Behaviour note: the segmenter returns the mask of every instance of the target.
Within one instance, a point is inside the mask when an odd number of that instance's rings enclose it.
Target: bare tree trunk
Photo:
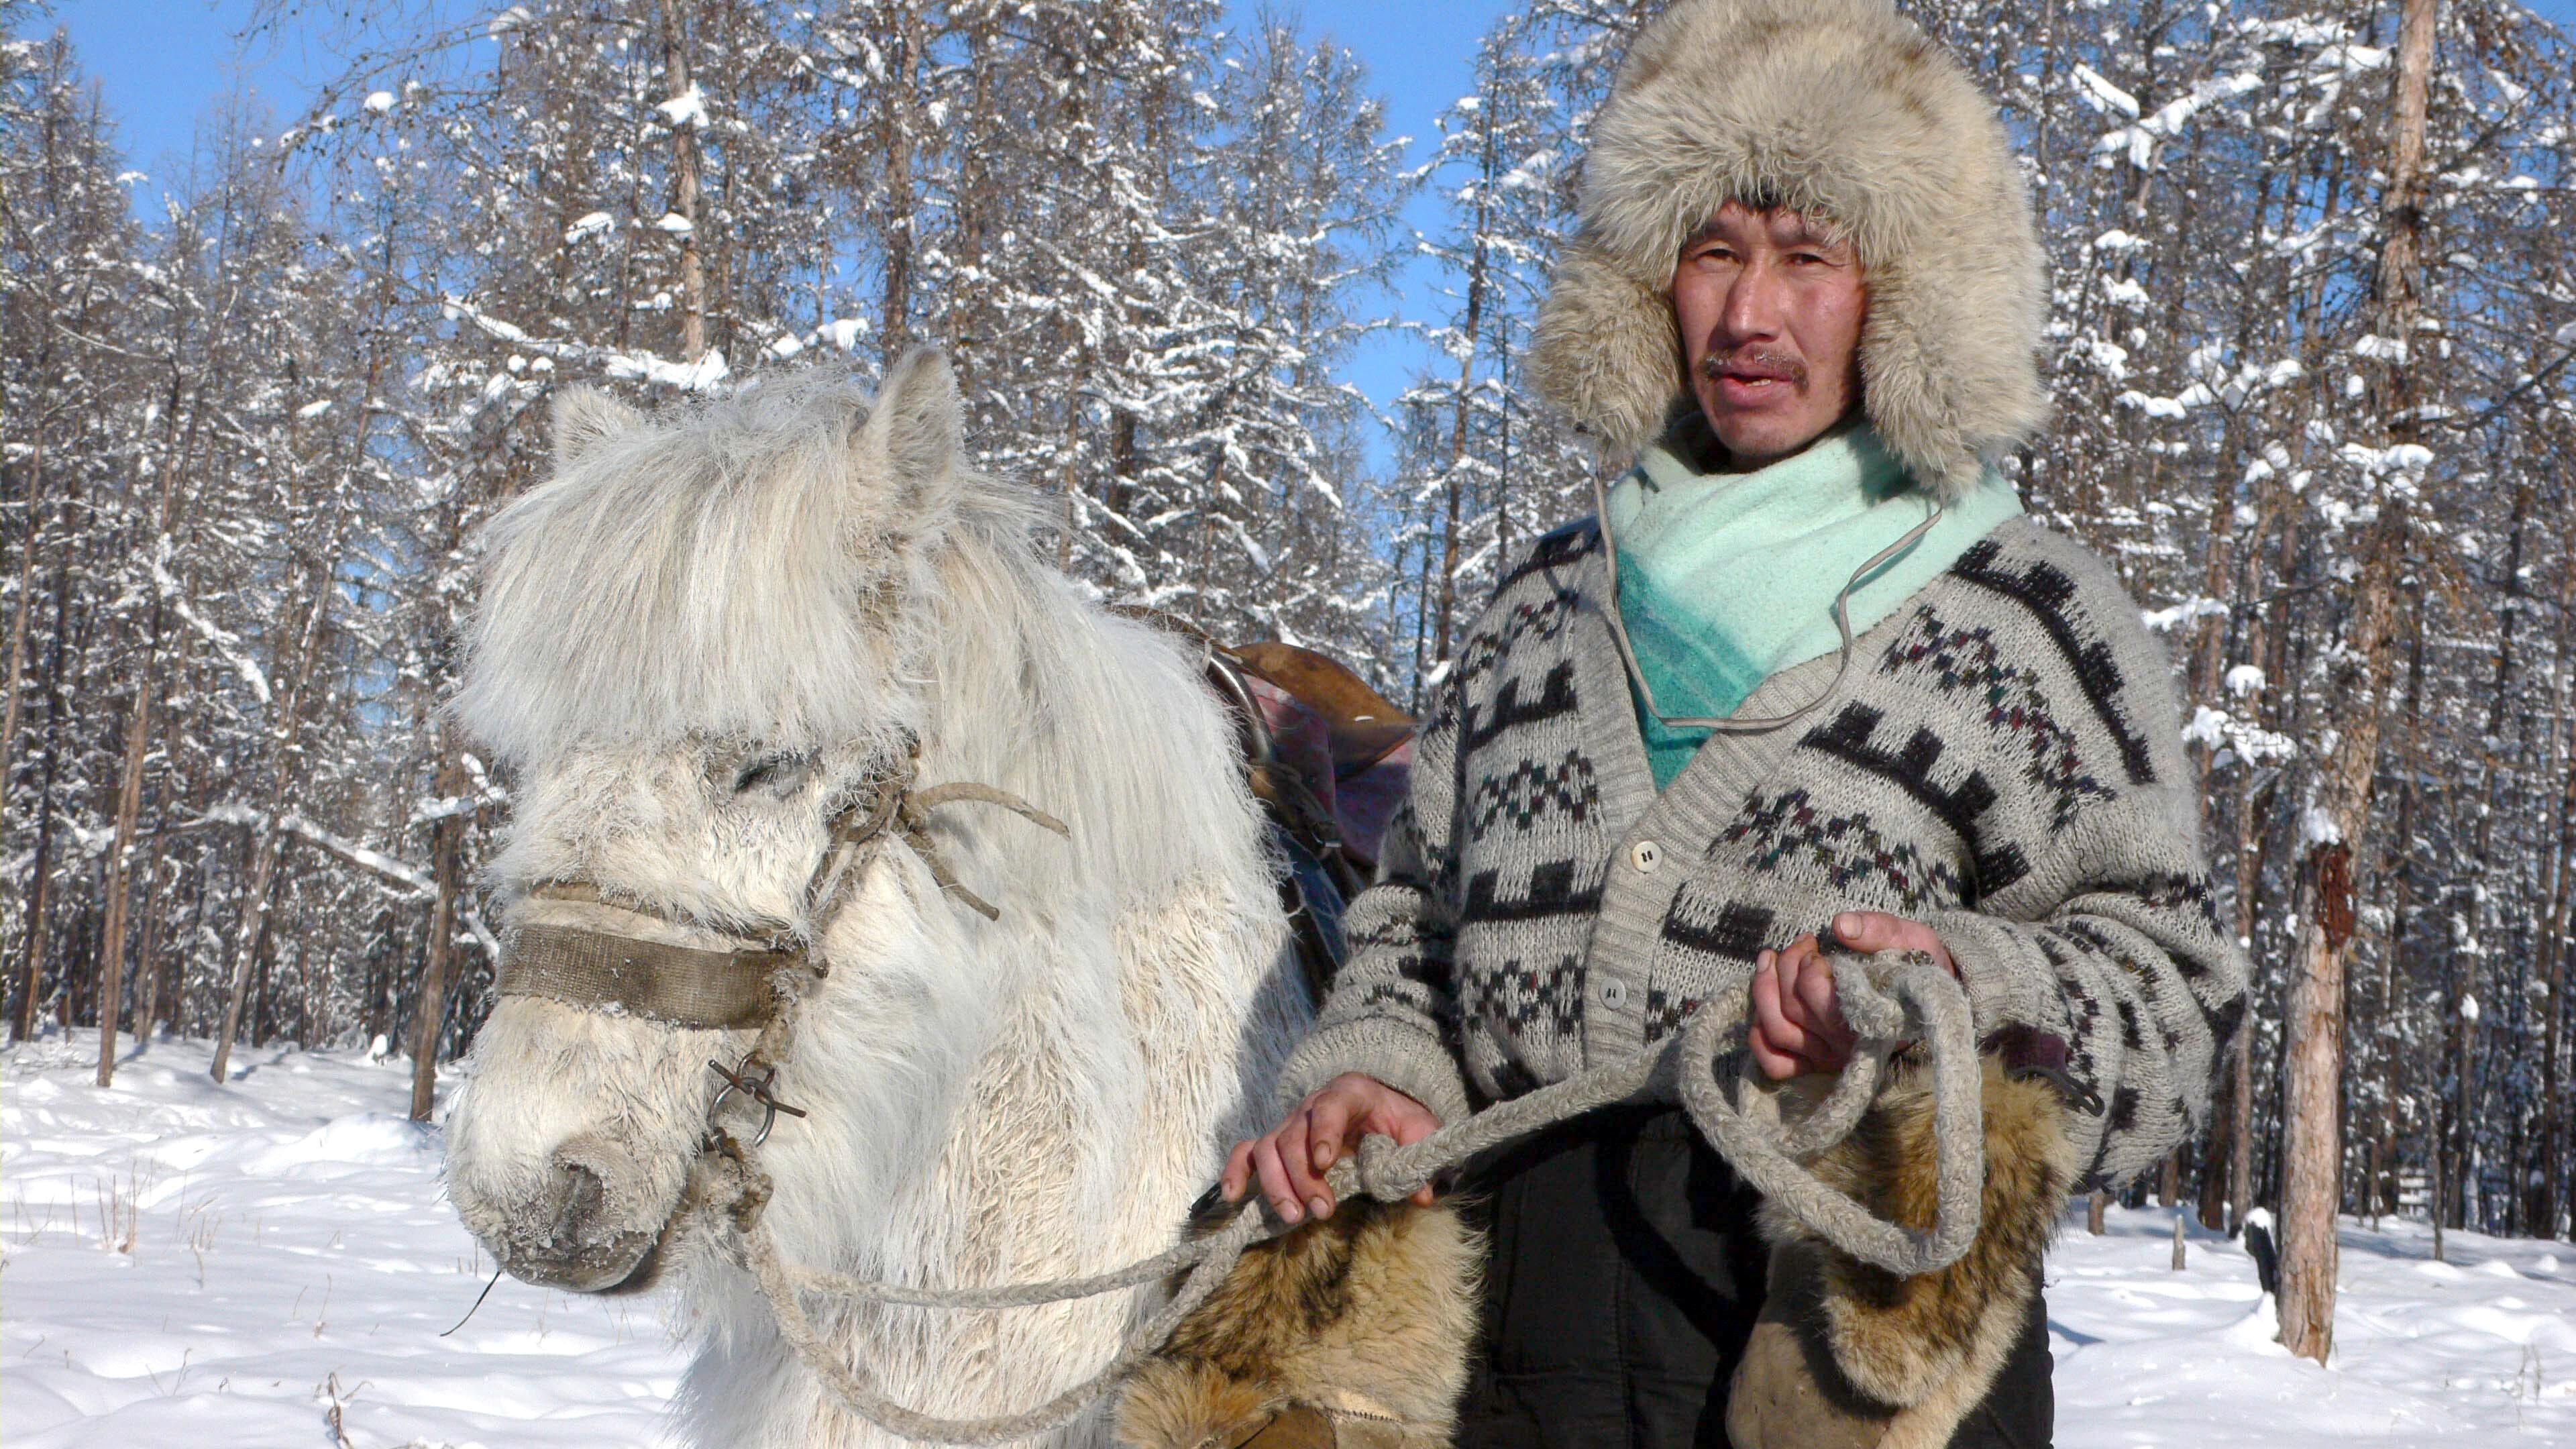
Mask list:
[[[100,967],[100,1050],[96,1081],[101,1088],[112,1085],[119,1009],[124,985],[130,906],[129,859],[134,852],[156,700],[162,611],[156,595],[150,622],[135,662],[133,703],[130,709],[108,875],[107,923]],[[169,389],[169,432],[157,487],[154,539],[156,550],[168,544],[175,519],[178,479],[183,459],[192,448],[197,432],[193,415],[183,435],[177,426],[181,411],[181,381],[174,370]],[[151,1027],[147,1019],[137,1021],[137,1034],[148,1039]],[[149,990],[143,996],[148,1019]]]
[[[2536,1218],[2541,1236],[2556,1237],[2568,1197],[2568,1154],[2561,1141],[2566,1120],[2562,1067],[2572,880],[2576,882],[2576,712],[2576,677],[2569,673],[2570,647],[2576,644],[2576,554],[2562,561],[2558,652],[2562,682],[2559,706],[2562,746],[2557,766],[2562,780],[2555,845],[2539,946],[2544,987],[2543,1079],[2541,1120],[2539,1130],[2545,1200]]]
[[[1442,543],[1441,586],[1437,604],[1436,659],[1450,659],[1457,627],[1458,584],[1463,486],[1460,472],[1468,447],[1473,407],[1472,393],[1475,357],[1479,348],[1490,282],[1487,237],[1490,221],[1486,190],[1497,178],[1497,143],[1491,106],[1479,108],[1483,150],[1474,221],[1450,453],[1445,480],[1445,514]]]
[[[907,5],[891,25],[894,55],[888,68],[890,80],[883,97],[887,127],[885,199],[889,212],[883,234],[883,288],[881,305],[880,350],[889,367],[901,354],[908,341],[917,212],[913,197],[914,111],[921,45],[919,13]]]
[[[2227,1095],[2229,1151],[2227,1173],[2227,1231],[2232,1239],[2240,1230],[2251,1206],[2253,1094],[2251,1057],[2254,1033],[2251,1010],[2239,1030],[2230,1055]],[[2257,898],[2266,857],[2263,836],[2255,821],[2255,792],[2250,786],[2238,793],[2235,814],[2239,876],[2236,917],[2238,939],[2251,943]],[[2249,999],[2256,993],[2252,983],[2248,984]]]
[[[29,530],[21,557],[17,589],[17,606],[13,612],[6,689],[5,712],[0,712],[0,823],[5,823],[8,795],[6,785],[13,772],[15,746],[21,720],[30,618],[37,605],[34,592],[35,562],[43,534],[35,522],[42,497],[45,434],[39,426],[31,451],[27,505]]]
[[[2308,895],[2292,982],[2284,1156],[2280,1309],[2283,1341],[2293,1352],[2324,1363],[2330,1358],[2339,1246],[2335,1222],[2340,1203],[2340,1111],[2345,971],[2352,930],[2351,864],[2360,854],[2375,775],[2391,653],[2395,596],[2407,539],[2403,499],[2383,484],[2378,490],[2380,517],[2371,525],[2333,696],[2357,711],[2323,765],[2315,805],[2333,834],[2312,847],[2306,867]],[[2405,0],[2397,69],[2393,158],[2384,206],[2387,229],[2380,280],[2380,325],[2385,334],[2411,346],[2419,303],[2420,190],[2428,87],[2438,0]],[[2382,398],[2393,441],[2409,439],[2410,369],[2401,346]]]
[[[101,1088],[112,1085],[119,1015],[124,983],[130,888],[128,858],[133,851],[140,811],[143,777],[151,729],[153,694],[149,654],[147,650],[129,713],[122,765],[122,778],[108,869],[105,937],[99,969],[99,1009],[100,1047],[95,1079]],[[148,1036],[148,1026],[138,1023],[138,1031]]]
[[[300,738],[303,709],[318,657],[332,590],[328,560],[337,551],[339,515],[336,509],[305,616],[293,675],[279,693],[275,772],[266,818],[253,828],[257,833],[248,891],[226,1010],[220,1025],[210,1075],[219,1085],[228,1079],[229,1055],[238,1032],[257,954],[267,933],[273,882],[289,838],[282,826],[292,778],[291,760]]]
[[[47,951],[53,868],[52,851],[55,812],[52,803],[59,772],[61,722],[64,710],[61,688],[71,586],[69,550],[58,568],[53,636],[48,653],[47,716],[44,734],[44,761],[36,805],[38,817],[32,886],[24,940],[23,981],[14,1038],[21,1041],[34,1035],[42,967]]]
[[[228,1080],[229,1056],[238,1033],[258,951],[266,933],[273,881],[287,842],[287,833],[274,822],[285,806],[282,788],[272,797],[270,820],[257,828],[253,863],[226,1009],[220,1026],[209,1076],[220,1085]]]
[[[148,1048],[154,1038],[156,1018],[161,1007],[159,958],[161,911],[147,908],[143,909],[144,931],[135,956],[137,999],[131,1023],[139,1049]],[[157,832],[146,854],[139,876],[145,901],[150,903],[164,849]]]
[[[694,364],[707,352],[705,277],[699,239],[700,157],[694,116],[673,122],[674,212],[689,225],[679,233],[684,361]],[[686,0],[660,0],[659,11],[669,100],[678,102],[693,89],[686,45]]]
[[[2240,1030],[2236,1041],[2229,1043],[2216,1084],[2217,1095],[2204,1141],[2200,1167],[2198,1213],[2202,1226],[2212,1231],[2228,1230],[2226,1214],[2230,1164],[2233,1156],[2233,1059],[2247,1033]]]
[[[22,986],[14,1040],[26,1040],[34,1035],[42,966],[46,953],[51,899],[53,819],[42,795],[39,801],[40,815],[33,864],[34,883],[30,895],[23,949]],[[53,772],[49,753],[45,795],[49,796]]]
[[[411,1118],[422,1123],[433,1119],[436,1062],[442,1033],[447,988],[452,966],[465,818],[451,811],[437,819],[432,831],[434,899],[429,926],[427,958],[417,1002]],[[469,787],[456,763],[454,749],[442,729],[441,762],[436,788],[441,797],[454,800]]]

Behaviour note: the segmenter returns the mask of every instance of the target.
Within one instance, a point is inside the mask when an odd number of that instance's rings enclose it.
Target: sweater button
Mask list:
[[[1651,874],[1657,870],[1663,857],[1659,843],[1651,840],[1642,840],[1635,843],[1630,849],[1630,859],[1634,868],[1641,873]]]
[[[1602,1004],[1609,1009],[1616,1010],[1623,1008],[1628,996],[1628,988],[1623,981],[1616,979],[1604,981],[1599,993]]]

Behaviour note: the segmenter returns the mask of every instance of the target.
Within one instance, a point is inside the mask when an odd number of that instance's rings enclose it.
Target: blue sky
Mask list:
[[[88,70],[100,80],[110,114],[117,118],[128,163],[163,181],[184,175],[197,119],[239,83],[265,98],[281,116],[293,115],[310,86],[338,70],[333,50],[294,35],[264,40],[246,50],[236,38],[253,10],[253,0],[53,0],[54,19],[68,28]],[[1435,116],[1466,89],[1475,42],[1511,0],[1309,0],[1271,5],[1273,13],[1298,14],[1309,38],[1334,38],[1359,53],[1388,106],[1391,129],[1412,138],[1416,164],[1436,145]],[[1420,351],[1405,339],[1380,333],[1351,362],[1346,375],[1382,406],[1407,383]],[[1408,318],[1436,321],[1448,313],[1431,268],[1418,262],[1405,272],[1394,311]],[[1425,232],[1438,230],[1437,198],[1426,195],[1416,200],[1406,219]],[[2576,0],[2537,0],[2535,10],[2576,30]],[[157,213],[157,192],[151,182],[138,189],[138,206]],[[1243,0],[1232,0],[1239,14],[1253,8]]]
[[[128,164],[153,178],[137,189],[137,206],[152,215],[159,211],[157,186],[185,175],[198,118],[239,84],[265,99],[282,120],[293,117],[309,89],[339,69],[331,48],[299,37],[265,38],[246,49],[236,38],[254,10],[253,0],[53,0],[54,20],[68,28],[86,69],[101,82]],[[1510,0],[1311,0],[1271,6],[1275,13],[1299,15],[1308,38],[1334,38],[1362,56],[1378,93],[1387,98],[1391,130],[1415,139],[1410,161],[1417,165],[1438,143],[1434,117],[1469,86],[1469,65],[1477,40]],[[1382,405],[1407,384],[1419,350],[1403,339],[1383,333],[1365,343],[1345,374]],[[1415,266],[1400,286],[1402,315],[1435,318],[1446,315],[1429,266]],[[1427,195],[1416,200],[1406,220],[1426,232],[1439,228],[1437,201]]]

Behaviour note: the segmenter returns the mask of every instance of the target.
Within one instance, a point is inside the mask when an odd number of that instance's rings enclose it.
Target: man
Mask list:
[[[1743,1003],[1753,1059],[1773,1079],[1840,1072],[1852,1052],[1825,953],[1920,950],[1963,983],[1979,1036],[2065,1088],[2035,1136],[1997,1137],[1997,1076],[1988,1083],[1989,1240],[2001,1181],[2058,1154],[2090,1181],[2120,1181],[2160,1161],[2206,1112],[2213,1063],[2240,1016],[2245,967],[2213,912],[2165,662],[2108,569],[2027,519],[1993,461],[2029,441],[2045,410],[2034,362],[2047,294],[2031,214],[2001,123],[1958,66],[1882,0],[1684,0],[1641,33],[1595,129],[1581,196],[1582,228],[1559,262],[1530,363],[1541,388],[1615,454],[1638,456],[1594,518],[1547,536],[1500,583],[1424,725],[1410,798],[1389,832],[1378,882],[1349,911],[1350,962],[1282,1088],[1294,1107],[1228,1164],[1229,1196],[1257,1188],[1292,1222],[1335,1210],[1321,1172],[1369,1132],[1411,1142],[1479,1106],[1662,1044],[1702,1002]],[[1484,1331],[1457,1438],[1472,1445],[1725,1443],[1729,1393],[1776,1272],[1751,1193],[1668,1104],[1601,1112],[1507,1150],[1471,1177],[1491,1226]],[[1872,1350],[1850,1314],[1909,1294],[1830,1263],[1818,1272],[1840,1381],[1813,1394],[1852,1442],[2044,1445],[2052,1416],[2036,1254],[2065,1183],[2045,1174],[2037,1229],[1975,1298],[1941,1393],[1902,1388],[1906,1332]],[[1823,1429],[1751,1425],[1737,1402],[1738,1440],[1825,1443]]]

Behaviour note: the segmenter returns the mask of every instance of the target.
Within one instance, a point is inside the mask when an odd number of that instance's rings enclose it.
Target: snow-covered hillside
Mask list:
[[[355,1053],[237,1053],[237,1080],[220,1090],[206,1080],[203,1047],[167,1040],[125,1063],[111,1093],[92,1087],[87,1042],[42,1041],[0,1055],[0,1424],[12,1449],[333,1445],[357,1446],[614,1446],[656,1444],[683,1355],[653,1301],[580,1299],[504,1280],[469,1323],[446,1338],[492,1271],[438,1195],[436,1135],[406,1123],[407,1070]],[[2320,1370],[2279,1348],[2249,1260],[2235,1245],[2194,1236],[2184,1272],[2169,1271],[2169,1217],[2116,1211],[2103,1238],[2073,1226],[2050,1261],[2050,1298],[2063,1448],[2576,1443],[2576,1249],[2454,1233],[2447,1264],[2430,1262],[2428,1233],[2412,1224],[2346,1228],[2337,1365]]]

